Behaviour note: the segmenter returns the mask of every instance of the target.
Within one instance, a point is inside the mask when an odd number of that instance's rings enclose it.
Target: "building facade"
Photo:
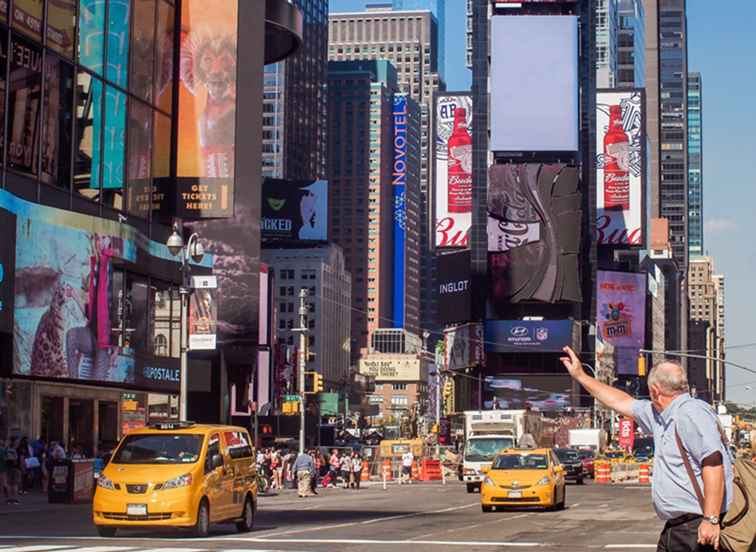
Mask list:
[[[263,175],[278,178],[312,180],[324,178],[326,173],[327,84],[328,34],[328,0],[294,0],[294,4],[300,9],[303,15],[303,43],[298,52],[284,61],[266,66],[264,76],[263,127]]]
[[[433,232],[430,231],[430,210],[429,191],[433,181],[432,144],[432,109],[434,95],[445,88],[440,72],[440,53],[442,49],[439,45],[440,24],[432,12],[427,10],[414,10],[394,11],[387,3],[368,7],[367,12],[331,14],[329,20],[329,60],[388,59],[396,69],[399,89],[407,94],[421,106],[421,145],[420,189],[422,202],[420,208],[422,215],[419,221],[420,237],[423,250],[420,258],[422,274],[433,273],[433,259],[429,252]],[[421,282],[421,325],[428,327],[435,323],[435,301],[431,282]],[[443,2],[438,2],[438,13],[444,18]]]
[[[620,29],[619,0],[596,0],[595,5],[596,12],[595,16],[596,52],[596,88],[614,88],[617,82],[618,74]]]
[[[619,16],[619,36],[617,69],[615,85],[619,88],[641,88],[645,86],[645,19],[646,15],[643,0],[619,0],[618,10]]]
[[[394,151],[393,146],[393,102],[397,87],[397,76],[393,65],[387,60],[329,62],[329,94],[328,175],[330,183],[329,240],[341,246],[344,252],[346,268],[352,275],[352,352],[354,361],[360,349],[367,346],[369,333],[381,327],[390,327],[393,322],[393,189],[392,182]]]
[[[704,205],[702,144],[703,126],[703,118],[702,81],[700,73],[690,73],[688,77],[688,88],[687,92],[688,106],[688,147],[688,253],[690,258],[694,258],[704,255],[704,232],[703,221]]]
[[[179,259],[165,247],[177,215],[186,221],[202,219],[203,210],[227,208],[233,200],[238,217],[226,215],[222,222],[195,222],[207,253],[201,262],[192,264],[193,276],[216,274],[224,295],[230,299],[244,286],[244,310],[233,300],[217,305],[217,350],[189,357],[190,420],[207,421],[231,420],[226,382],[249,380],[259,340],[259,237],[253,217],[258,214],[262,110],[262,64],[284,58],[295,49],[301,32],[299,12],[285,0],[269,0],[271,11],[233,0],[214,3],[210,14],[204,1],[186,0],[179,14],[173,1],[84,0],[60,2],[49,0],[31,2],[0,3],[0,38],[5,45],[1,62],[0,110],[0,253],[4,276],[0,288],[0,439],[19,434],[80,446],[88,457],[111,447],[127,432],[150,421],[178,417],[180,308],[179,289],[182,284]],[[194,65],[208,30],[224,36],[223,87]],[[214,198],[184,197],[180,187],[197,178],[206,178],[208,187],[222,181],[226,203],[213,206]],[[244,274],[217,269],[231,251]],[[209,121],[236,133],[202,134]],[[242,360],[230,353],[230,347],[251,353]],[[236,141],[245,144],[244,156],[234,156]],[[195,155],[191,163],[182,166],[178,156]],[[189,108],[195,92],[204,99]],[[173,63],[181,55],[181,70]],[[242,67],[236,80],[237,60]]]
[[[437,45],[438,51],[438,70],[441,80],[445,80],[446,66],[445,62],[446,38],[446,0],[393,0],[393,10],[402,11],[414,10],[412,11],[428,10],[432,13],[436,20],[438,29],[438,41]]]
[[[309,352],[314,355],[307,362],[306,370],[320,372],[324,377],[326,390],[337,389],[349,378],[350,370],[351,311],[351,274],[346,270],[343,252],[340,247],[334,244],[263,250],[263,259],[275,273],[275,285],[273,291],[273,303],[277,308],[277,324],[274,329],[279,343],[292,349],[299,346],[298,333],[294,331],[299,325],[299,291],[303,288],[307,289]]]

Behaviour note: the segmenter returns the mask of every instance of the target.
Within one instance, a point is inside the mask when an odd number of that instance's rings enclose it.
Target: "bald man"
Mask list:
[[[561,359],[569,374],[594,397],[608,407],[625,416],[633,418],[646,433],[653,434],[655,447],[653,483],[653,501],[657,516],[666,522],[656,552],[707,552],[718,550],[721,521],[729,506],[732,495],[732,463],[719,427],[717,416],[709,404],[690,397],[686,372],[677,362],[664,361],[654,367],[647,378],[651,401],[637,400],[620,390],[605,384],[586,374],[576,353],[570,347],[564,347],[567,356]],[[703,500],[703,509],[683,461],[677,441],[677,435],[688,457]]]

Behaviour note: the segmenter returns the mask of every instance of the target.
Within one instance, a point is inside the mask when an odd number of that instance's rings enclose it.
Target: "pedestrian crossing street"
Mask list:
[[[0,552],[101,552],[208,552],[213,550],[212,548],[190,547],[148,547],[117,545],[81,546],[67,544],[53,544],[23,545],[16,546],[7,544],[0,545]],[[259,549],[249,548],[237,549],[224,547],[223,552],[282,552],[269,549]]]

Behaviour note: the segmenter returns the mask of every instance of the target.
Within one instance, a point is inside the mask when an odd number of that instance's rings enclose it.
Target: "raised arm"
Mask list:
[[[626,393],[609,385],[603,383],[589,375],[584,370],[582,364],[576,353],[569,346],[563,349],[567,356],[560,359],[573,379],[579,383],[595,398],[609,408],[625,416],[634,417],[632,405],[634,401],[633,397]]]

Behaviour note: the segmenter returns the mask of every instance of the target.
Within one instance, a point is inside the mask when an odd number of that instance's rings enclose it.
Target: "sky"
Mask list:
[[[728,10],[721,9],[721,3],[702,0],[688,0],[688,29],[689,71],[702,73],[703,85],[704,203],[705,249],[714,259],[715,271],[726,276],[726,343],[728,360],[756,370],[756,238],[756,128],[756,72],[752,61],[756,58],[756,36],[752,29],[756,16],[756,3],[746,0],[727,0]],[[465,0],[446,0],[446,61],[445,76],[448,90],[466,90],[470,87],[471,73],[465,66]],[[756,375],[734,367],[727,367],[727,398],[756,408]],[[367,0],[330,0],[330,11],[358,11],[364,8]]]

